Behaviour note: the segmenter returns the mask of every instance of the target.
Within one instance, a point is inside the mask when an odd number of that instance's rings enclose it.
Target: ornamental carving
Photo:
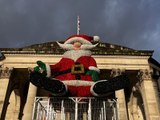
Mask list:
[[[0,78],[8,78],[9,77],[11,73],[13,68],[3,67],[4,66],[0,67]]]
[[[115,77],[123,74],[124,72],[125,74],[125,69],[112,69],[111,73],[111,77]]]
[[[152,71],[148,69],[143,69],[139,71],[137,77],[141,80],[151,80],[152,78]]]

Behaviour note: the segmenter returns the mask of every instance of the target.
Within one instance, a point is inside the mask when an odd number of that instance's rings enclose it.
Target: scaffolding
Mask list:
[[[118,120],[117,115],[117,107],[116,100],[114,99],[106,99],[102,98],[86,97],[49,97],[36,97],[34,103],[33,109],[32,120]]]

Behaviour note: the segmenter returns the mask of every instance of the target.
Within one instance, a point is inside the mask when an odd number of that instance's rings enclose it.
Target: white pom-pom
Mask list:
[[[98,36],[93,36],[93,40],[96,42],[100,41],[100,37]]]

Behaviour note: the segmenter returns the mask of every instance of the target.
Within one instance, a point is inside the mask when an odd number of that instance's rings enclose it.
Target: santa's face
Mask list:
[[[67,43],[62,44],[58,42],[57,43],[60,47],[66,50],[90,50],[94,48],[98,45],[98,43],[93,45],[94,44],[89,43],[91,44],[85,44],[77,40],[77,41],[69,43],[65,44]]]
[[[81,48],[82,43],[81,45],[81,43],[77,41],[78,42],[74,42],[73,45],[73,49],[76,50],[80,50]]]

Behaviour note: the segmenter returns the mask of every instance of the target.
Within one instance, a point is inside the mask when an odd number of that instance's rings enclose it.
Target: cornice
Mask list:
[[[25,47],[19,48],[0,48],[0,51],[5,54],[47,54],[62,55],[64,52],[64,50],[58,46],[56,42],[47,42],[49,43],[45,43],[37,44]],[[92,54],[95,55],[122,55],[139,56],[152,56],[153,52],[154,51],[144,50],[136,50],[122,46],[106,43],[99,43],[97,47],[92,50]]]

